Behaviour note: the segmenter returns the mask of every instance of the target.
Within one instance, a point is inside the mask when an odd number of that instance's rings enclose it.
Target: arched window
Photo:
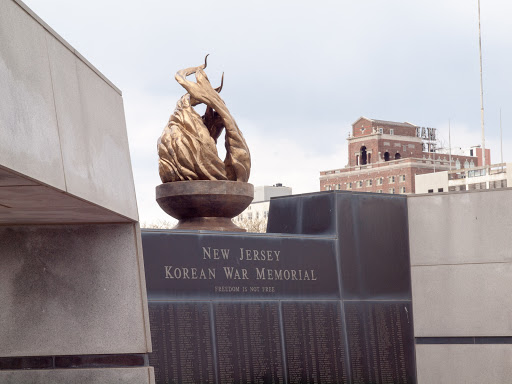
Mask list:
[[[389,161],[390,155],[388,154],[390,153],[386,151],[384,154],[384,161],[387,161],[385,162]]]
[[[460,169],[461,168],[461,164],[459,159],[456,159],[456,164],[455,162],[456,166],[456,169]]]
[[[366,165],[367,163],[367,153],[366,146],[362,146],[360,150],[361,165]]]
[[[469,163],[467,159],[464,163],[464,167],[465,169],[469,168]]]
[[[397,160],[401,158],[400,152],[399,154],[398,151],[395,155],[395,160]]]

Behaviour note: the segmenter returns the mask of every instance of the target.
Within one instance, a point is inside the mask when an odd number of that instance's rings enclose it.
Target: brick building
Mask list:
[[[482,149],[478,146],[451,155],[451,165],[448,151],[437,148],[436,132],[434,128],[420,127],[407,122],[402,123],[378,120],[362,117],[352,124],[352,130],[348,138],[348,164],[345,168],[329,170],[320,172],[320,190],[349,190],[366,192],[389,193],[415,193],[415,175],[455,169],[478,167],[482,165]],[[486,163],[490,165],[490,150],[486,148]]]

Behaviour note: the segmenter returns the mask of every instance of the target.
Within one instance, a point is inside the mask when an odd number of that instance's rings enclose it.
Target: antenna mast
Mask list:
[[[482,150],[482,154],[483,166],[487,165],[486,164],[485,142],[484,123],[484,115],[483,92],[482,59],[481,36],[480,13],[480,0],[478,0],[478,16],[479,38],[479,48],[480,70],[480,93],[481,115],[481,130]]]
[[[451,172],[452,168],[452,161],[451,144],[451,139],[450,118],[449,120],[449,169]]]

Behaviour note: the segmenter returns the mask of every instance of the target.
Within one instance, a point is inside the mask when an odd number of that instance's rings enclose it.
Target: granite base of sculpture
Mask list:
[[[222,231],[246,231],[234,224],[231,219],[239,214],[251,203],[254,193],[254,187],[248,183],[251,163],[249,150],[241,132],[219,94],[222,88],[223,76],[221,86],[213,89],[204,71],[207,59],[201,66],[184,69],[177,72],[175,79],[188,91],[177,103],[176,108],[158,141],[159,171],[162,182],[156,189],[157,202],[166,213],[180,221],[174,229],[211,230]],[[226,159],[222,161],[218,156],[216,144],[219,136],[225,130]],[[201,116],[192,108],[199,104],[206,104],[205,115]],[[188,81],[187,76],[195,74],[196,82]]]
[[[212,181],[197,180],[167,183],[157,186],[156,191],[157,202],[166,213],[180,221],[174,229],[213,230],[239,232],[246,231],[234,224],[231,219],[241,213],[253,201],[254,190],[253,185],[248,183],[232,181]]]

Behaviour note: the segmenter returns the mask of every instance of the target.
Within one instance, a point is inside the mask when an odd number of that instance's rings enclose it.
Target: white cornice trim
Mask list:
[[[350,143],[355,143],[367,140],[379,139],[383,140],[404,141],[418,143],[422,143],[423,141],[421,138],[409,136],[395,135],[373,133],[368,135],[357,137],[348,137],[347,140]]]

